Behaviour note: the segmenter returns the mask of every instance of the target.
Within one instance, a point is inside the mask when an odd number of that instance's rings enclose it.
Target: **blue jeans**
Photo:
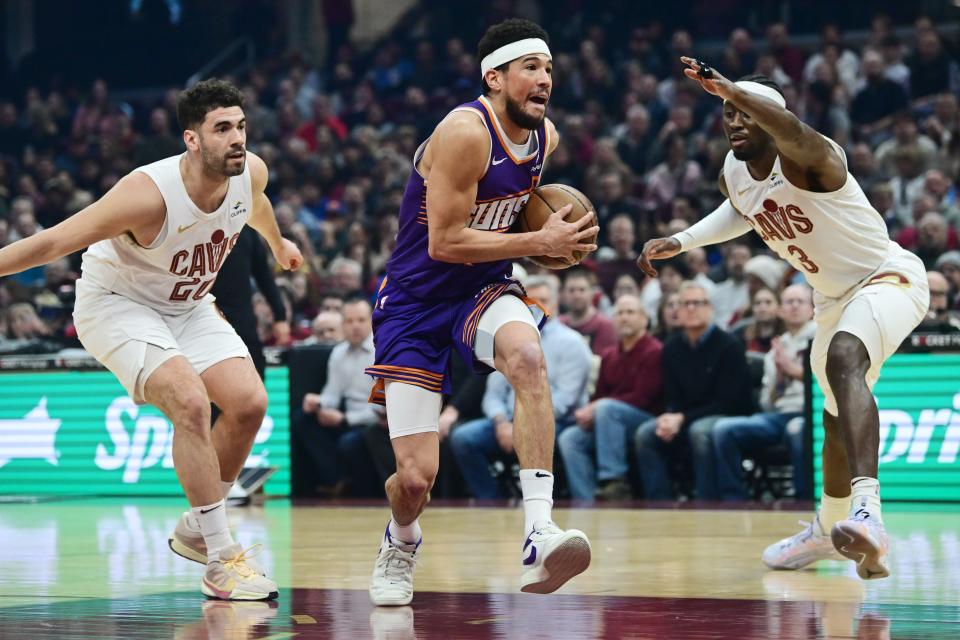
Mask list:
[[[594,425],[593,430],[585,430],[579,427],[567,429],[558,437],[558,447],[566,469],[569,488],[573,499],[593,500],[598,481],[626,478],[629,468],[627,457],[630,439],[640,424],[650,419],[650,414],[622,401],[607,398],[596,401]]]
[[[675,499],[667,459],[669,453],[681,450],[686,443],[691,449],[697,498],[701,500],[715,500],[719,497],[714,466],[714,449],[712,436],[714,425],[723,416],[707,416],[694,421],[687,426],[669,443],[662,440],[656,435],[656,420],[652,419],[643,423],[635,434],[635,452],[646,498],[650,500],[671,500]]]
[[[480,418],[459,425],[452,429],[449,437],[450,447],[469,491],[476,499],[494,499],[506,497],[501,491],[496,479],[490,472],[490,462],[500,455],[506,455],[497,441],[493,421],[487,418]],[[559,434],[567,424],[556,424],[556,433]]]
[[[742,465],[744,454],[761,448],[778,444],[784,440],[788,423],[795,418],[800,417],[802,413],[760,413],[749,416],[723,418],[717,422],[714,428],[714,442],[716,458],[716,470],[721,500],[736,501],[749,499],[744,482]],[[791,457],[794,465],[795,489],[797,480],[803,473],[802,429],[790,436]]]
[[[304,473],[310,492],[318,486],[332,487],[342,480],[350,480],[354,496],[373,497],[382,494],[382,480],[379,480],[369,451],[363,436],[363,427],[324,427],[319,424],[314,416],[299,414],[293,416],[290,422],[291,434],[291,450],[296,449],[306,469]]]

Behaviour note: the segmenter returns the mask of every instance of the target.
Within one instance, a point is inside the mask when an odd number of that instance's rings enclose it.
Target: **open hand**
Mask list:
[[[684,74],[689,78],[698,82],[704,90],[725,100],[730,99],[732,94],[733,83],[722,75],[713,67],[709,67],[702,61],[682,55],[681,60],[688,67],[684,69]]]
[[[672,237],[650,239],[646,242],[640,255],[637,260],[637,266],[646,274],[650,277],[656,277],[659,273],[652,265],[651,260],[661,260],[670,258],[680,253],[681,249],[679,241]]]

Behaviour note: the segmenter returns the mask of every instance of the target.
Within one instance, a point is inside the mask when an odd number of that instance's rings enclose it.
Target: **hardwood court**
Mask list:
[[[550,597],[518,593],[522,516],[519,509],[483,507],[431,507],[423,519],[425,542],[416,580],[417,592],[411,607],[376,609],[369,602],[365,588],[388,512],[383,506],[293,506],[283,501],[231,511],[231,520],[243,544],[264,543],[260,559],[282,587],[276,603],[230,603],[205,600],[199,592],[201,567],[171,554],[166,539],[184,505],[180,500],[83,500],[0,506],[0,638],[405,638],[454,640],[464,638],[578,639],[583,638],[919,638],[960,638],[960,512],[900,511],[886,504],[885,518],[894,544],[891,579],[863,584],[848,563],[827,563],[815,570],[771,573],[758,561],[765,544],[797,530],[796,520],[806,512],[627,509],[557,509],[554,514],[561,526],[581,528],[590,536],[595,556],[590,570]]]

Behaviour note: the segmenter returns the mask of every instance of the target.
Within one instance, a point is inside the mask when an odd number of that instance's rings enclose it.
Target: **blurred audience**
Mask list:
[[[624,500],[631,498],[632,492],[628,476],[629,460],[629,444],[637,427],[658,412],[662,401],[661,364],[662,342],[646,333],[649,322],[638,297],[626,293],[617,299],[614,309],[614,318],[619,344],[603,353],[597,385],[591,402],[580,407],[574,413],[576,428],[568,428],[559,436],[558,447],[565,466],[571,496],[576,499]]]

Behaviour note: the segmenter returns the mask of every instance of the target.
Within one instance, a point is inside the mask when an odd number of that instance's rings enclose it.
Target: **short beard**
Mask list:
[[[757,149],[751,149],[743,150],[739,151],[731,149],[736,160],[742,161],[746,162],[755,159],[759,155]]]
[[[506,98],[505,103],[507,115],[516,125],[524,129],[531,130],[537,130],[544,123],[545,115],[540,117],[532,116],[524,112],[520,104],[511,99],[508,95]]]
[[[201,139],[201,144],[200,148],[202,165],[206,171],[212,174],[226,177],[230,177],[240,175],[244,172],[245,166],[245,156],[243,161],[237,169],[228,165],[229,161],[226,154],[234,152],[230,150],[221,155],[215,155],[203,147]]]

